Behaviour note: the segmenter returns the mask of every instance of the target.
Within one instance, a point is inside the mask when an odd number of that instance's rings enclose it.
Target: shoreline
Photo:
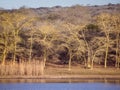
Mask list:
[[[39,76],[0,76],[0,79],[102,79],[106,78],[111,79],[120,79],[120,75],[43,75]]]

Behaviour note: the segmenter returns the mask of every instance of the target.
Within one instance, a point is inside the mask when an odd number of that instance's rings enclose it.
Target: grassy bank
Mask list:
[[[104,69],[106,68],[101,68],[87,69],[82,68],[78,67],[73,67],[70,72],[68,69],[69,68],[48,68],[45,70],[45,74],[48,75],[120,75],[120,70],[115,68],[110,68]]]
[[[106,68],[106,69],[102,67],[96,67],[92,69],[86,69],[80,66],[81,65],[76,65],[72,66],[72,67],[70,71],[68,69],[68,65],[47,65],[45,69],[43,71],[43,66],[41,62],[36,61],[34,62],[22,62],[18,64],[19,63],[13,63],[15,64],[9,63],[8,63],[4,65],[0,65],[0,78],[120,78],[120,70],[115,68],[111,67]],[[44,71],[44,75],[43,73]]]

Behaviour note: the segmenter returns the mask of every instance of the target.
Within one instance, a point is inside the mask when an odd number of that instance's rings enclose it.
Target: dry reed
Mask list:
[[[10,62],[3,65],[0,65],[0,76],[9,76],[7,75],[13,76],[11,75],[15,76],[13,75],[20,76],[37,76],[43,74],[43,70],[44,72],[43,67],[43,63],[40,61],[36,61],[38,60],[34,61],[36,60],[29,62],[23,62],[17,63],[17,62],[13,64],[13,63]]]

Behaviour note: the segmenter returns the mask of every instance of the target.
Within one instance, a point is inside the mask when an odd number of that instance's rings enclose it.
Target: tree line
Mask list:
[[[36,60],[42,62],[43,68],[45,68],[47,62],[51,61],[59,60],[60,65],[61,64],[67,64],[70,71],[72,63],[75,62],[81,64],[85,64],[83,65],[87,68],[93,68],[95,64],[104,65],[105,69],[108,66],[113,66],[119,68],[120,60],[120,14],[101,13],[101,14],[95,16],[93,19],[94,22],[92,22],[84,24],[74,24],[70,22],[62,21],[55,22],[53,21],[40,19],[42,18],[38,16],[30,16],[20,12],[3,12],[1,13],[0,14],[0,61],[1,65],[4,65],[8,62],[12,62],[12,64],[16,63],[25,62],[30,62]]]

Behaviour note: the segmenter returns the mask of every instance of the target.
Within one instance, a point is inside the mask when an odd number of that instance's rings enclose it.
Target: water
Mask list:
[[[120,85],[112,84],[97,83],[18,83],[20,84],[16,83],[11,83],[13,84],[0,84],[0,90],[120,90]]]
[[[95,79],[85,79],[87,80],[83,79],[0,79],[0,90],[120,90],[120,79],[114,79],[116,80],[110,79],[100,79],[102,80],[98,79],[97,80]]]

